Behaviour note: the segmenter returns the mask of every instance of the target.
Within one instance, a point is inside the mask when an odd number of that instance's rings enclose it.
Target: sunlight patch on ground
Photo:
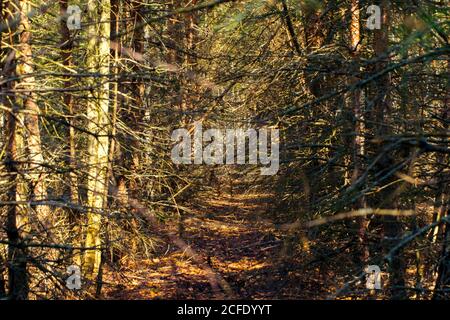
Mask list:
[[[249,271],[261,269],[269,266],[268,262],[263,262],[245,257],[245,258],[242,259],[236,262],[228,263],[224,263],[226,262],[219,264],[225,268],[230,269],[230,271]]]

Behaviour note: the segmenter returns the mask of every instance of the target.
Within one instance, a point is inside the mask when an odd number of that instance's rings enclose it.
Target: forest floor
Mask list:
[[[273,195],[245,190],[239,190],[232,194],[226,193],[218,194],[214,191],[206,192],[197,199],[193,213],[184,217],[183,222],[184,229],[179,237],[205,262],[203,265],[172,244],[166,252],[162,252],[151,259],[145,259],[136,263],[129,263],[118,272],[106,272],[104,280],[110,283],[120,283],[120,285],[104,286],[103,294],[106,299],[212,299],[221,298],[244,299],[304,299],[312,296],[307,292],[321,292],[320,284],[307,279],[295,261],[286,262],[282,260],[283,242],[267,211]],[[211,280],[211,271],[221,284],[221,288],[229,288],[218,292],[212,289]],[[174,230],[179,229],[176,222],[170,227]]]

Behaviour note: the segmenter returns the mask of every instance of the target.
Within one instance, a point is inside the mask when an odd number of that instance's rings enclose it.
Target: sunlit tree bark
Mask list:
[[[68,117],[68,133],[69,139],[67,145],[66,158],[67,164],[70,169],[68,176],[68,191],[70,199],[74,203],[78,203],[78,183],[76,174],[74,171],[76,167],[76,141],[73,115],[75,115],[73,94],[70,91],[71,86],[73,85],[71,77],[64,77],[64,88],[67,89],[63,96],[64,103]],[[61,19],[60,29],[61,39],[61,43],[60,48],[62,61],[65,68],[64,72],[67,73],[72,71],[73,66],[73,39],[71,38],[70,31],[67,26],[67,22],[65,19]],[[68,4],[68,0],[59,0],[61,17],[67,15]]]
[[[26,140],[27,144],[29,167],[28,165],[31,193],[31,200],[40,201],[47,199],[46,183],[46,174],[44,168],[44,158],[42,146],[39,118],[41,113],[40,109],[36,102],[36,95],[34,91],[36,84],[34,76],[34,66],[33,55],[31,45],[31,25],[27,14],[33,9],[29,0],[23,0],[18,2],[20,15],[20,23],[18,31],[19,35],[19,45],[17,53],[17,60],[16,73],[20,78],[15,89],[20,92],[17,96],[19,103],[23,104],[25,113]],[[43,223],[46,228],[50,228],[50,212],[48,206],[42,205],[36,205],[37,218]]]
[[[351,178],[351,183],[357,183],[356,182],[362,174],[363,166],[362,162],[365,154],[365,141],[364,137],[365,133],[364,120],[365,122],[364,115],[362,108],[361,97],[361,91],[359,88],[355,88],[350,94],[351,106],[353,110],[354,124],[353,157],[353,170]],[[351,13],[350,30],[350,46],[352,59],[355,61],[354,66],[359,67],[359,54],[361,43],[360,5],[359,0],[352,0],[350,9]],[[357,219],[358,223],[358,237],[359,245],[358,252],[361,264],[365,264],[367,261],[369,253],[366,241],[366,235],[368,223],[368,219],[365,217],[361,217]],[[357,200],[356,209],[360,209],[366,207],[364,195],[360,195]],[[358,77],[353,77],[351,80],[352,83],[359,81]],[[355,73],[359,73],[359,70],[351,70]]]
[[[8,272],[8,294],[11,299],[27,299],[29,291],[29,282],[27,270],[27,248],[23,246],[24,238],[30,236],[30,212],[24,202],[28,200],[28,194],[41,200],[45,193],[45,187],[40,178],[40,168],[43,163],[42,158],[38,118],[39,110],[34,101],[34,84],[30,41],[30,24],[26,15],[29,5],[24,1],[8,1],[3,3],[2,12],[3,21],[13,21],[14,17],[19,20],[18,30],[10,29],[5,38],[8,49],[2,50],[5,54],[2,60],[2,71],[4,78],[9,79],[1,88],[3,92],[0,103],[7,112],[5,119],[5,167],[8,173],[8,182],[7,199],[15,204],[9,205],[7,210],[6,231],[9,243],[8,250],[8,259],[9,263]],[[31,192],[27,189],[26,172],[31,172],[28,176],[31,183]],[[47,218],[43,215],[42,206],[38,212],[38,218]],[[10,80],[19,75],[23,77],[17,82]]]
[[[67,130],[68,140],[66,146],[66,152],[65,157],[66,165],[69,171],[66,177],[66,191],[72,204],[79,204],[78,178],[76,171],[76,148],[75,123],[74,118],[75,114],[74,105],[74,98],[70,90],[73,84],[72,77],[63,77],[63,86],[66,91],[63,96],[63,100],[67,117]],[[64,73],[71,73],[74,67],[73,60],[73,40],[68,29],[66,19],[61,19],[60,27],[61,41],[60,47],[62,63],[65,68]],[[69,214],[69,219],[75,239],[74,244],[77,247],[81,245],[80,236],[81,238],[81,221],[79,218],[78,211],[74,209],[70,209]],[[59,4],[61,16],[67,16],[68,0],[60,0]],[[81,266],[81,253],[75,250],[72,261],[77,265]]]
[[[83,265],[83,272],[87,278],[93,280],[98,275],[101,261],[101,239],[102,213],[106,205],[108,164],[109,132],[110,125],[109,114],[109,85],[107,77],[109,73],[110,37],[110,0],[105,0],[99,1],[91,0],[87,1],[87,15],[89,23],[87,31],[88,41],[86,51],[86,63],[89,72],[99,74],[90,78],[91,89],[88,98],[87,108],[88,130],[90,132],[88,140],[88,163],[89,167],[87,185],[87,204],[88,208],[85,247],[92,248],[85,251]]]

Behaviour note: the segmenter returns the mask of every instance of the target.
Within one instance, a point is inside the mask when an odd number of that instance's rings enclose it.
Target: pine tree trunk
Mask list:
[[[67,165],[70,169],[68,176],[68,188],[69,197],[72,203],[78,203],[78,187],[77,176],[75,172],[76,166],[76,147],[75,138],[74,117],[75,113],[72,93],[69,90],[73,84],[70,76],[62,78],[64,79],[63,87],[68,90],[64,94],[63,98],[68,116],[68,131],[69,141],[66,153],[66,159]],[[73,68],[73,41],[65,19],[62,19],[60,24],[61,42],[60,48],[61,50],[61,56],[63,65],[68,69]],[[68,6],[68,0],[60,0],[60,13],[62,17],[66,14]],[[69,71],[65,70],[66,74]]]
[[[442,251],[438,268],[438,273],[435,286],[436,290],[433,299],[447,299],[450,297],[450,293],[442,294],[442,290],[450,290],[450,223],[446,222],[444,226],[444,231]],[[449,126],[447,121],[450,117],[450,93],[447,91],[444,101],[444,109],[442,113],[442,118],[444,122],[443,129],[443,133],[448,133]],[[450,201],[448,193],[448,183],[442,192],[443,196],[443,201],[440,205],[440,210],[442,210],[442,216],[450,217]],[[442,181],[449,177],[447,172],[444,176],[443,172],[439,177],[440,186],[443,186]],[[448,165],[449,159],[443,155],[442,158],[443,166]],[[447,61],[447,71],[450,71],[450,62]]]
[[[5,118],[5,168],[8,174],[6,199],[17,204],[7,206],[7,216],[5,228],[8,240],[8,294],[11,299],[27,299],[29,291],[29,282],[27,270],[27,248],[22,246],[24,237],[29,236],[30,228],[28,207],[22,203],[28,199],[28,192],[26,182],[24,178],[26,166],[29,159],[25,145],[26,134],[24,113],[25,105],[12,92],[17,89],[17,82],[9,81],[0,88],[6,93],[1,95],[0,103],[7,112]],[[5,79],[14,78],[18,75],[19,69],[18,55],[24,52],[19,52],[24,46],[27,34],[19,36],[19,31],[24,32],[22,20],[18,32],[10,31],[4,40],[7,44],[7,49],[2,48],[5,57],[2,61],[1,70]],[[3,1],[2,6],[2,20],[12,20],[15,15],[19,15],[23,20],[23,14],[19,11],[24,8],[21,3],[16,3],[12,1]]]
[[[69,139],[68,144],[66,147],[66,166],[70,169],[66,177],[66,184],[67,182],[66,192],[72,204],[78,204],[78,180],[76,172],[76,146],[74,122],[74,101],[72,93],[68,90],[73,86],[73,82],[70,77],[64,77],[63,87],[69,91],[64,92],[63,100],[68,117],[67,123],[68,125],[67,132]],[[60,46],[62,63],[67,69],[73,69],[73,41],[70,35],[70,31],[67,26],[67,21],[63,18],[60,25],[61,41],[61,45]],[[81,246],[81,229],[80,227],[81,221],[78,214],[75,209],[70,209],[69,216],[69,220],[71,224],[72,231],[75,237],[74,246],[78,247]],[[60,12],[61,16],[66,15],[68,7],[68,0],[59,0]],[[72,260],[75,264],[79,266],[81,265],[81,255],[79,251],[75,249]],[[68,70],[63,70],[66,74]]]
[[[19,1],[20,23],[18,30],[19,36],[19,45],[17,53],[17,61],[16,72],[17,76],[21,78],[16,85],[16,89],[21,91],[20,98],[18,98],[18,102],[23,104],[26,111],[25,116],[26,138],[28,153],[28,159],[29,163],[28,168],[31,187],[31,201],[38,201],[47,200],[46,181],[46,174],[43,166],[45,162],[44,161],[39,123],[39,117],[41,112],[36,102],[36,96],[34,92],[36,85],[34,75],[34,64],[31,45],[31,24],[26,14],[32,10],[31,3],[27,0]],[[37,217],[46,228],[50,228],[51,219],[49,207],[44,205],[37,205],[33,206],[37,212]]]
[[[376,136],[383,137],[387,136],[391,133],[389,124],[390,120],[391,106],[390,90],[391,82],[390,73],[385,73],[387,74],[378,78],[375,85],[374,120],[376,123]],[[380,7],[382,12],[381,29],[374,32],[374,50],[377,60],[375,73],[385,69],[388,64],[389,37],[390,13],[390,0],[380,0]],[[405,288],[405,263],[399,251],[392,258],[388,266],[391,298],[395,300],[407,298]],[[389,252],[390,249],[398,243],[398,239],[402,233],[402,225],[397,216],[387,216],[382,218],[383,224],[383,245],[385,252]],[[393,186],[389,186],[380,191],[378,201],[380,209],[393,209],[397,208],[397,195]],[[394,161],[387,152],[379,161],[379,171],[388,172]],[[392,181],[393,177],[382,182],[382,185],[387,185]],[[383,144],[378,151],[378,154],[382,152]]]
[[[83,265],[83,273],[87,279],[93,280],[98,276],[101,260],[101,237],[102,215],[103,210],[106,206],[109,138],[109,85],[107,75],[109,75],[110,37],[110,0],[104,0],[100,1],[90,0],[87,3],[87,16],[90,23],[87,30],[88,38],[86,53],[87,57],[86,61],[89,73],[99,73],[99,76],[92,77],[89,82],[92,87],[88,96],[87,113],[89,137],[88,142],[88,166],[89,164],[87,187],[87,225],[85,247],[94,249],[85,250]]]
[[[354,119],[353,162],[353,172],[351,178],[351,184],[356,183],[362,173],[363,167],[362,160],[365,154],[365,143],[364,136],[365,132],[364,121],[364,116],[361,104],[361,91],[359,88],[355,88],[350,95]],[[360,7],[359,0],[352,0],[351,7],[350,43],[352,52],[352,57],[355,62],[354,65],[359,67],[359,54],[361,38],[360,30],[361,26],[360,19]],[[357,236],[358,242],[358,254],[361,265],[365,265],[369,257],[369,250],[367,244],[366,237],[368,222],[367,217],[360,217],[357,219],[358,225],[358,232]],[[354,209],[361,209],[366,207],[364,194],[358,197],[357,202],[354,206]],[[352,83],[356,83],[359,79],[354,76],[351,80]],[[359,73],[359,70],[352,70],[356,73]]]

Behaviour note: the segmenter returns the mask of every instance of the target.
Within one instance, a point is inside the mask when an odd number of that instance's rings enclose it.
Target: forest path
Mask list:
[[[199,198],[193,213],[183,218],[184,229],[180,237],[200,256],[215,273],[227,282],[233,292],[233,296],[226,295],[221,298],[253,299],[297,298],[299,294],[282,292],[286,281],[287,272],[279,261],[282,242],[277,236],[273,223],[267,217],[267,209],[273,195],[254,192],[249,192],[241,188],[233,194],[219,194],[210,191]],[[130,265],[120,272],[122,282],[126,284],[116,288],[105,286],[104,293],[107,298],[118,299],[209,299],[220,298],[211,288],[207,270],[179,249],[171,245],[169,251],[152,259],[140,261],[138,265]],[[171,227],[174,231],[179,227],[174,222]]]

